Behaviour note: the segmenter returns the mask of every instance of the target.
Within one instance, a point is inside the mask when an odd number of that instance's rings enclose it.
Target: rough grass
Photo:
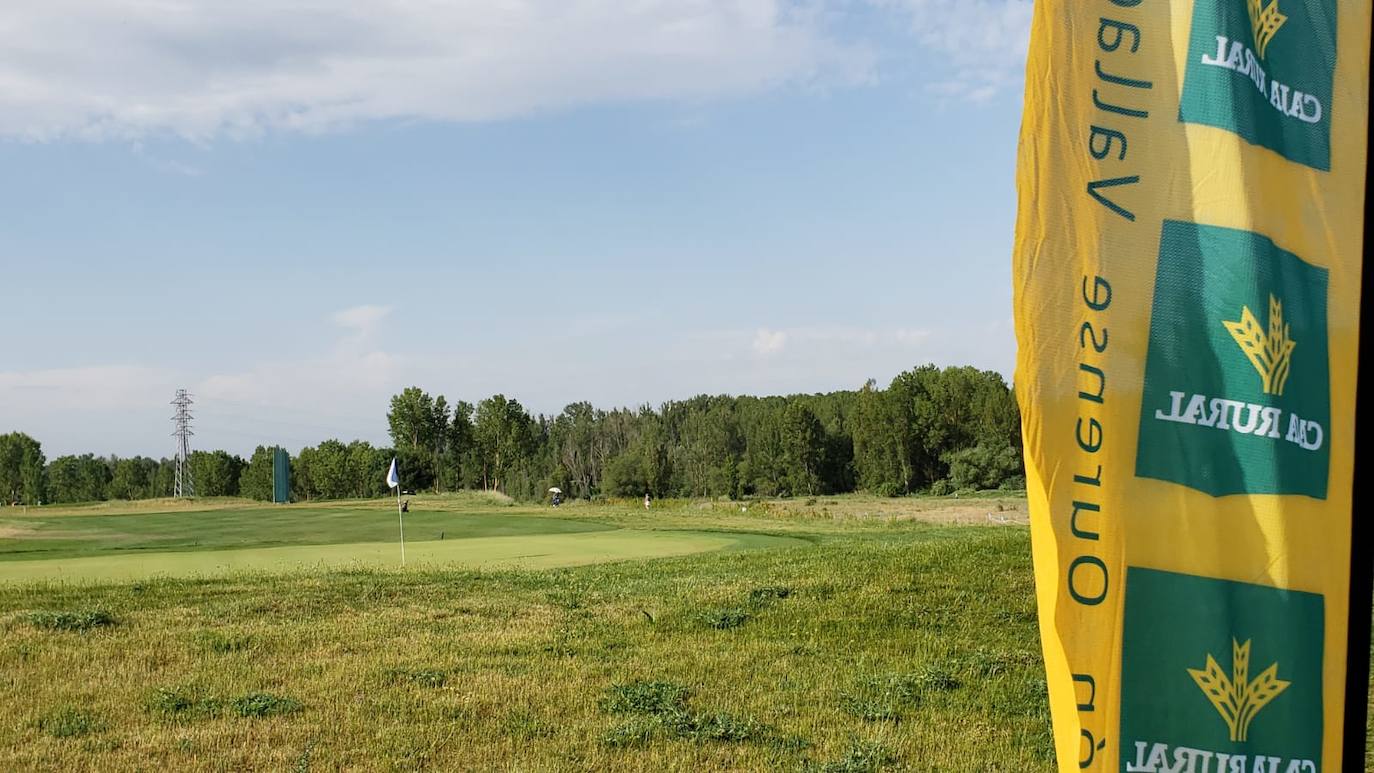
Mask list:
[[[259,718],[298,713],[302,708],[302,703],[290,697],[261,692],[254,692],[239,697],[232,700],[229,705],[234,713],[241,717],[254,717]]]
[[[939,527],[897,518],[842,518],[804,512],[740,513],[733,503],[656,503],[653,512],[589,504],[560,508],[558,515],[574,524],[790,535],[799,546],[538,571],[358,570],[196,580],[167,578],[90,586],[36,584],[0,586],[0,650],[5,692],[24,699],[0,701],[0,769],[336,769],[875,770],[887,766],[961,771],[980,761],[1005,770],[1049,770],[1050,742],[1036,638],[1026,531],[1017,527]],[[908,691],[897,722],[855,716],[846,701],[867,691]],[[100,610],[118,625],[88,627],[86,633],[31,622],[35,610],[74,615]],[[56,718],[63,707],[81,707],[89,730],[64,735]],[[491,502],[485,515],[530,518],[549,513]]]
[[[53,738],[64,739],[84,736],[98,731],[101,726],[100,720],[91,711],[63,704],[39,716],[35,724],[37,730]]]
[[[805,537],[801,546],[546,570],[323,571],[306,574],[153,580],[92,586],[40,584],[0,587],[0,770],[536,770],[1047,771],[1053,768],[1026,529],[935,526],[904,518],[838,518],[801,513],[747,514],[716,507],[665,507],[648,514],[591,505],[560,508],[560,515],[625,526],[751,531]],[[76,631],[31,623],[35,609],[62,613],[105,612],[119,624]],[[748,615],[734,627],[709,624],[721,610]]]
[[[116,620],[108,611],[100,610],[56,611],[46,610],[28,612],[26,618],[28,623],[35,628],[56,631],[85,631],[116,625]]]

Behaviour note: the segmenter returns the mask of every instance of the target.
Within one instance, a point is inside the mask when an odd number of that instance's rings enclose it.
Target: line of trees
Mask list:
[[[532,416],[517,401],[498,394],[473,406],[461,401],[450,407],[446,399],[412,387],[393,397],[388,421],[405,484],[414,490],[495,489],[520,498],[535,498],[554,485],[577,497],[644,495],[710,497],[817,495],[862,490],[890,497],[924,491],[946,493],[958,490],[1024,486],[1019,413],[1012,391],[998,373],[966,367],[939,368],[924,366],[900,374],[884,389],[869,381],[861,390],[786,397],[701,396],[652,408],[601,410],[585,402],[573,403],[556,416]]]
[[[72,503],[111,500],[132,500],[172,496],[175,468],[174,460],[143,457],[100,457],[89,454],[60,456],[48,462],[37,440],[23,433],[0,434],[0,502],[15,504]],[[192,452],[187,464],[196,482],[196,494],[204,496],[239,496],[246,462],[237,456],[218,450]],[[261,498],[270,499],[271,463],[269,452],[267,491]]]
[[[700,396],[651,408],[602,410],[584,402],[572,403],[556,416],[532,415],[516,400],[497,394],[474,405],[411,387],[392,397],[387,417],[392,448],[332,439],[302,449],[291,458],[292,497],[299,500],[379,496],[388,492],[382,476],[393,455],[398,458],[403,488],[419,491],[496,490],[521,499],[538,499],[553,485],[574,496],[724,497],[818,495],[862,490],[886,496],[976,489],[1024,487],[1019,412],[1012,391],[998,373],[965,367],[922,366],[900,374],[884,389],[870,381],[860,390],[785,397]],[[39,442],[19,432],[0,436],[0,494],[12,502],[74,502],[171,496],[175,462],[166,459],[65,456],[46,462]],[[247,460],[223,451],[196,451],[189,460],[197,495],[272,498],[272,449],[260,446]]]

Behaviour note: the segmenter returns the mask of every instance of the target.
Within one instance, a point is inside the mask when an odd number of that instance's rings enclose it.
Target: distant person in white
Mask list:
[[[644,506],[646,510],[650,508],[650,495],[646,492],[644,499]]]

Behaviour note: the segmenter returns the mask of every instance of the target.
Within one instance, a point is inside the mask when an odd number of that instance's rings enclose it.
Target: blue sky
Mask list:
[[[331,436],[384,442],[387,397],[410,383],[469,402],[500,391],[541,413],[582,398],[603,406],[648,404],[703,393],[791,393],[853,388],[927,361],[1012,371],[1009,254],[1014,215],[1014,162],[1029,3],[1019,0],[859,0],[800,3],[748,0],[601,1],[479,0],[448,4],[170,0],[155,7],[129,0],[20,0],[0,11],[0,331],[0,431],[23,430],[41,439],[49,456],[73,452],[169,455],[169,401],[178,386],[198,395],[196,447],[249,451],[260,442],[297,448]]]

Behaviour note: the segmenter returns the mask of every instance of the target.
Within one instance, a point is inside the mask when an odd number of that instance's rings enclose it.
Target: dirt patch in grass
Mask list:
[[[108,533],[89,531],[59,531],[47,532],[41,531],[28,524],[5,523],[0,525],[0,539],[35,540],[86,540],[105,539],[113,536]]]
[[[896,516],[893,520],[913,520],[948,525],[1007,525],[1012,524],[1027,525],[1030,517],[1024,507],[998,509],[995,502],[991,506],[982,503],[971,505],[953,505]]]
[[[821,498],[813,500],[776,500],[758,504],[751,509],[794,516],[829,518],[838,521],[919,522],[940,525],[1026,525],[1029,519],[1026,499],[1018,497],[995,498],[973,497],[965,499],[950,497],[903,497],[886,499],[865,497]]]

